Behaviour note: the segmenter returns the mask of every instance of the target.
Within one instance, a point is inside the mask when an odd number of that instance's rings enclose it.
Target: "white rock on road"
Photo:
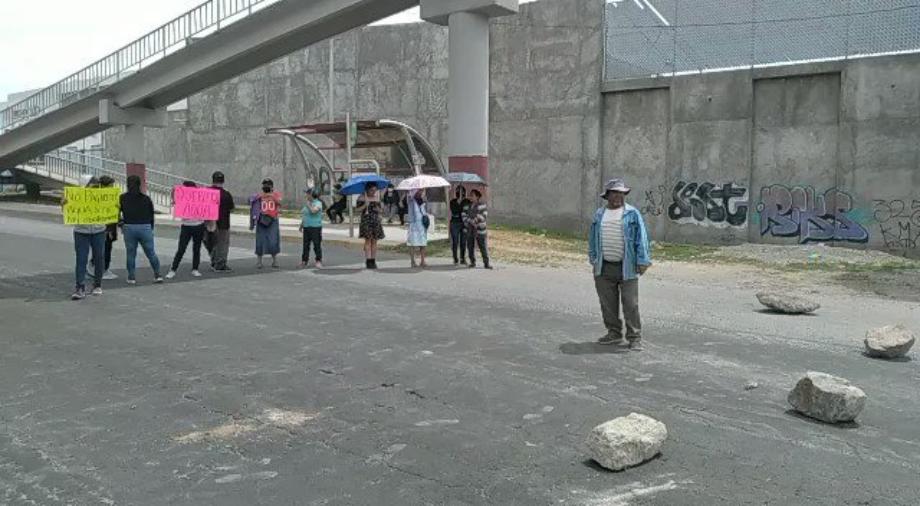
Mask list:
[[[632,413],[627,416],[611,420],[595,427],[587,438],[587,445],[594,460],[603,467],[614,471],[618,471],[641,464],[659,454],[668,434],[665,424],[650,417],[636,413]]]
[[[762,292],[755,295],[759,302],[770,309],[787,314],[805,314],[812,313],[821,307],[818,302],[797,296],[780,293],[770,292]]]
[[[852,422],[864,408],[867,396],[862,390],[852,384],[846,379],[820,372],[808,372],[797,384],[788,397],[789,404],[797,411],[809,417],[829,423]]]
[[[868,331],[864,343],[866,348],[866,352],[869,356],[883,358],[896,358],[905,356],[914,344],[916,340],[915,336],[911,331],[900,325],[888,326]]]

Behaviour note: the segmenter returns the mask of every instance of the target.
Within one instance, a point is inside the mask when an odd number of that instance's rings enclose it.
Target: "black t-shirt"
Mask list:
[[[120,207],[123,223],[131,225],[142,224],[154,225],[154,208],[151,199],[146,195],[142,193],[125,193],[120,196]]]
[[[218,219],[216,223],[218,229],[222,230],[226,230],[230,229],[230,213],[234,210],[235,206],[233,199],[232,194],[223,188],[213,187],[220,190],[221,194]]]

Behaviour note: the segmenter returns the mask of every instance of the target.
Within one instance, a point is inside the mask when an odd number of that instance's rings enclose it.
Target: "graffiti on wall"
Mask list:
[[[678,181],[672,191],[672,203],[668,209],[668,215],[670,219],[682,223],[692,223],[722,227],[740,227],[746,224],[749,205],[746,188],[730,183],[719,185],[707,182],[702,183]]]
[[[663,214],[665,210],[667,190],[666,185],[660,185],[652,189],[645,191],[645,203],[640,211],[645,216],[657,217]]]
[[[910,201],[898,199],[894,200],[873,200],[874,218],[879,227],[885,247],[889,249],[916,249],[920,238],[920,200],[912,200]]]
[[[769,234],[775,237],[798,237],[799,243],[844,241],[845,242],[864,243],[868,241],[869,235],[868,231],[848,215],[853,209],[851,196],[833,187],[820,195],[812,187],[802,186],[789,187],[782,185],[772,185],[761,189],[761,201],[757,207],[759,217],[761,237]]]

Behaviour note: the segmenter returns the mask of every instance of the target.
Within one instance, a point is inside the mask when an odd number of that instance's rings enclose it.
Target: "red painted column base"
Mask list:
[[[141,188],[142,192],[147,193],[146,164],[132,163],[126,163],[126,176],[137,175],[141,180]]]

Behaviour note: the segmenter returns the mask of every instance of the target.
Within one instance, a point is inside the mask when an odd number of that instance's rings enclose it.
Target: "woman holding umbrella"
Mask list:
[[[419,266],[424,269],[427,265],[425,256],[428,239],[427,240],[428,229],[430,225],[430,219],[427,212],[427,208],[426,193],[424,189],[419,190],[410,190],[408,201],[409,211],[409,224],[407,238],[407,244],[410,253],[411,267],[415,268]],[[416,263],[415,251],[417,247],[420,259],[420,264]]]
[[[376,260],[378,241],[385,238],[381,215],[382,209],[377,182],[370,182],[365,185],[364,193],[359,197],[355,210],[360,213],[359,237],[365,239],[364,249],[367,269],[377,269]]]
[[[401,182],[396,189],[410,192],[407,201],[409,212],[409,229],[407,239],[413,268],[416,267],[415,256],[415,247],[419,251],[422,269],[426,267],[425,250],[427,246],[427,233],[431,223],[427,210],[427,202],[425,196],[426,190],[430,188],[445,188],[450,186],[449,182],[442,177],[427,175],[418,175]]]

